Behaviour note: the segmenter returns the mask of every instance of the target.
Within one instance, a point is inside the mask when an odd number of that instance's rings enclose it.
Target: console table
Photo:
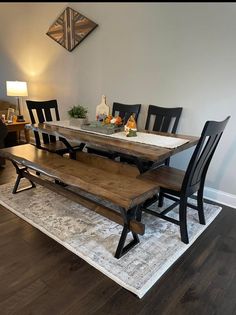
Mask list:
[[[23,131],[24,131],[25,139],[28,144],[30,141],[30,133],[29,129],[26,129],[25,126],[27,124],[29,124],[29,122],[14,122],[12,123],[6,123],[7,128],[9,133],[12,132],[16,132],[17,134],[17,141],[19,144],[20,140],[20,132]]]

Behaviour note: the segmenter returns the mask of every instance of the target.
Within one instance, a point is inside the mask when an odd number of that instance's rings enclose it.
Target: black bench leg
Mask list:
[[[12,193],[15,194],[20,192],[23,191],[33,188],[35,188],[36,187],[34,183],[30,180],[29,181],[31,184],[31,186],[28,186],[18,190],[18,185],[19,187],[20,181],[21,179],[25,177],[20,174],[18,174],[14,187]]]
[[[16,169],[16,173],[18,174],[16,181],[14,185],[12,193],[15,194],[19,192],[33,188],[35,188],[36,187],[34,183],[29,179],[28,179],[31,184],[31,186],[28,186],[23,188],[19,190],[18,189],[20,182],[22,178],[26,178],[25,177],[23,174],[23,172],[28,172],[27,169],[28,168],[24,168],[20,169],[16,163],[12,161],[12,163]]]
[[[132,248],[139,243],[139,239],[137,234],[133,232],[132,231],[133,239],[133,240],[125,246],[124,247],[125,243],[127,236],[127,235],[130,231],[126,225],[125,225],[122,231],[121,235],[117,248],[115,255],[115,258],[119,259],[121,257],[125,254]]]

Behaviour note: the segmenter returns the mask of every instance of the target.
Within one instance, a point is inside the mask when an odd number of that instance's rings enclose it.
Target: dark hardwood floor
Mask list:
[[[118,315],[181,314],[193,314],[209,315],[213,314],[232,315],[236,314],[236,210],[225,206],[222,211],[210,226],[189,249],[166,273],[141,300],[131,293],[120,286],[69,251],[9,211],[0,206],[0,315],[17,314],[48,314],[52,315],[63,314],[101,314]],[[13,167],[8,162],[6,168],[0,170],[0,185],[10,181],[15,175]]]

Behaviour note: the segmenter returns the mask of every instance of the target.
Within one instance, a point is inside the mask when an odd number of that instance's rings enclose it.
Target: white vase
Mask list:
[[[102,100],[100,104],[96,107],[96,120],[101,120],[98,118],[104,118],[109,115],[110,109],[108,105],[106,103],[106,98],[103,94],[102,96]]]
[[[72,126],[81,127],[83,125],[88,123],[88,119],[86,118],[70,118],[70,125]]]

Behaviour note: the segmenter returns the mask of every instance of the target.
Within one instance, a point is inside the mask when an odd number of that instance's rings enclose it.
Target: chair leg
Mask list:
[[[187,205],[187,197],[182,197],[181,199],[180,197],[179,213],[180,231],[181,236],[181,240],[186,244],[190,243],[189,242],[187,228],[187,219],[186,215]]]
[[[71,152],[69,153],[70,159],[76,160],[76,151]]]
[[[142,218],[142,208],[140,207],[138,207],[136,213],[136,220],[139,222],[141,222]]]
[[[160,190],[158,198],[158,207],[162,207],[163,205],[164,197],[162,192]]]
[[[165,161],[165,165],[168,166],[169,166],[170,162],[170,158],[167,158]]]
[[[206,225],[204,213],[203,200],[203,191],[204,187],[202,185],[198,191],[197,196],[198,213],[199,219],[200,224]]]

